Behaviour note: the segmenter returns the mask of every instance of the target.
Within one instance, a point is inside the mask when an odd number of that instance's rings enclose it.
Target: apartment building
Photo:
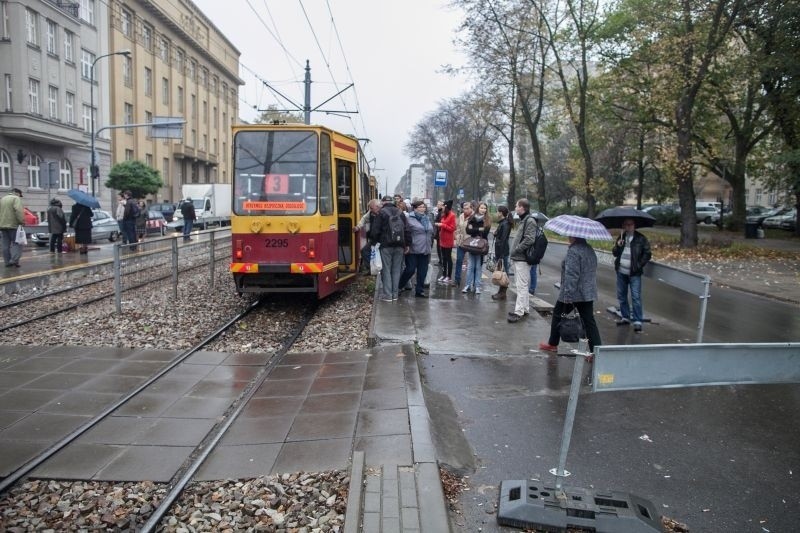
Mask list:
[[[48,0],[0,0],[0,81],[2,88],[0,99],[0,195],[5,195],[14,187],[20,188],[24,195],[24,204],[42,218],[51,197],[58,196],[68,204],[65,191],[77,187],[93,190],[89,177],[91,120],[102,121],[108,117],[108,93],[101,90],[91,91],[92,66],[94,59],[106,53],[108,40],[106,3],[93,0],[71,2]],[[102,173],[107,173],[110,163],[108,140],[99,139],[96,148]],[[108,87],[108,76],[105,70],[94,70],[95,88]]]
[[[185,120],[182,139],[153,138],[151,129],[146,127],[115,129],[111,131],[113,163],[135,158],[160,171],[165,184],[154,201],[176,201],[181,199],[181,185],[185,183],[229,183],[231,178],[227,169],[231,151],[231,126],[238,116],[238,86],[243,83],[238,77],[239,52],[198,8],[189,0],[152,1],[146,0],[108,0],[110,22],[109,51],[131,50],[131,54],[109,63],[110,77],[111,122],[116,125],[151,123],[156,117],[175,117]]]

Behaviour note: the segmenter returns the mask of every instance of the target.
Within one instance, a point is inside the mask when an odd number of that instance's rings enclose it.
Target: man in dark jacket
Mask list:
[[[405,214],[393,204],[393,198],[385,195],[382,200],[382,206],[370,229],[369,240],[372,245],[380,244],[380,255],[382,263],[381,276],[381,300],[389,302],[399,299],[399,283],[404,265],[404,255],[408,250],[411,241],[408,229],[408,224]]]
[[[190,235],[196,219],[196,214],[193,202],[191,198],[186,198],[181,205],[181,213],[183,217],[184,223],[182,232],[184,241],[188,241],[191,240]]]
[[[617,274],[617,296],[621,318],[617,321],[617,325],[626,325],[633,322],[635,332],[642,332],[643,315],[641,297],[641,277],[644,267],[651,258],[651,251],[648,239],[642,234],[635,230],[635,221],[631,219],[626,219],[623,224],[623,232],[612,249],[612,253],[615,258],[615,267]],[[628,302],[628,294],[630,288],[631,307]]]

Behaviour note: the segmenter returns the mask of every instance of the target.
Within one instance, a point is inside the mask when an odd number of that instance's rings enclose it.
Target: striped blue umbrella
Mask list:
[[[599,222],[584,217],[573,215],[559,215],[549,220],[545,223],[544,228],[560,235],[570,237],[582,238],[588,240],[613,240],[613,238],[606,228]]]

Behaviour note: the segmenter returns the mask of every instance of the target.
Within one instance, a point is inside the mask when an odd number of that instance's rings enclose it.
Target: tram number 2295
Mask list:
[[[277,247],[278,248],[288,247],[288,239],[273,238],[269,238],[265,240],[265,246],[269,248]]]

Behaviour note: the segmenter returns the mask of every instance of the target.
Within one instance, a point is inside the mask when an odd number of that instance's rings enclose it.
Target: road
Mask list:
[[[800,447],[800,385],[754,385],[619,392],[590,394],[587,387],[581,393],[567,466],[572,473],[564,485],[631,492],[653,501],[663,514],[687,524],[692,531],[795,531],[800,520]],[[556,466],[573,364],[572,359],[535,353],[503,356],[476,355],[468,357],[436,353],[420,359],[428,407],[431,412],[443,461],[468,476],[471,489],[461,495],[462,516],[453,518],[460,531],[515,531],[495,524],[499,482],[505,479],[537,479],[551,486],[555,478],[547,471]],[[796,306],[714,286],[708,308],[704,340],[708,342],[800,341],[800,324]],[[653,318],[640,336],[629,327],[617,327],[608,313],[600,312],[598,321],[605,344],[646,344],[695,342],[700,304],[696,297],[645,281],[645,314]],[[545,300],[554,301],[559,256],[549,248],[537,294]],[[615,304],[612,270],[600,268],[598,310]]]

